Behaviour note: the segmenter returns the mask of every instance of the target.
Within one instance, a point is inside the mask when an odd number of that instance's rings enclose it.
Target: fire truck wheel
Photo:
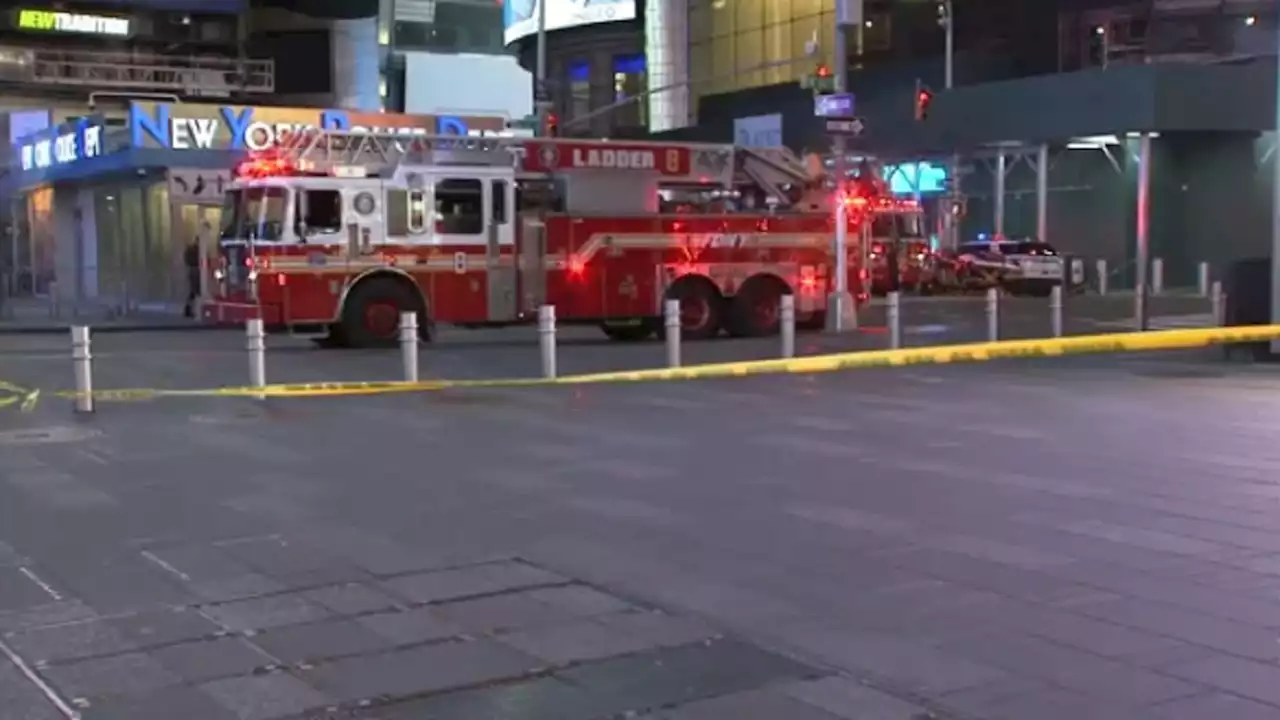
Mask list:
[[[750,278],[742,285],[732,301],[730,308],[729,330],[732,335],[742,337],[756,337],[777,334],[780,326],[780,309],[781,297],[791,293],[790,288],[779,278],[761,275]]]
[[[708,279],[698,276],[687,276],[677,281],[667,289],[666,299],[679,299],[681,311],[681,335],[683,339],[698,340],[715,338],[721,330],[725,302],[717,287]]]
[[[344,305],[342,313],[341,333],[349,347],[382,347],[394,345],[398,339],[400,312],[414,310],[419,312],[420,326],[426,321],[420,298],[408,281],[393,277],[373,277],[361,281],[353,288]]]

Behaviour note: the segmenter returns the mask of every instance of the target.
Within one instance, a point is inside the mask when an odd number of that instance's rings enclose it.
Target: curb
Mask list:
[[[171,322],[163,323],[128,325],[113,324],[94,325],[86,322],[93,334],[158,333],[227,330],[231,328],[214,324],[204,324]],[[30,325],[6,326],[0,323],[0,336],[37,335],[50,335],[68,333],[73,324],[67,323],[55,325]]]

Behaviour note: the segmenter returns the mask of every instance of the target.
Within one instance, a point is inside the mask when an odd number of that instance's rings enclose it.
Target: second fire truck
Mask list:
[[[834,201],[849,206],[848,287],[858,300],[865,300],[866,232],[875,217],[919,214],[916,205],[893,200],[879,182],[855,183],[835,192],[817,162],[803,160],[784,148],[743,148],[730,145],[577,140],[406,136],[316,130],[294,136],[279,148],[241,163],[225,202],[210,299],[202,308],[206,321],[232,323],[260,317],[268,328],[312,335],[341,346],[375,346],[395,341],[401,312],[416,312],[425,338],[436,324],[498,326],[529,322],[542,304],[554,305],[561,324],[596,324],[613,340],[641,340],[661,330],[660,316],[665,299],[679,299],[684,337],[768,335],[778,330],[780,297],[794,294],[798,324],[821,326],[833,286]]]

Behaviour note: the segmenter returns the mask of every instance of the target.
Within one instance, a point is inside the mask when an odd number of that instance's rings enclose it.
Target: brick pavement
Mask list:
[[[1273,395],[1280,381],[1271,371],[1144,358],[1080,360],[701,383],[267,403],[191,399],[108,407],[88,422],[74,422],[61,405],[46,404],[30,415],[0,414],[0,561],[0,642],[23,665],[0,659],[0,700],[21,718],[60,718],[39,685],[88,718],[321,718],[602,718],[629,711],[667,720],[762,718],[912,720],[924,713],[982,720],[1280,718],[1280,575]],[[224,381],[243,364],[234,351],[206,351],[207,334],[183,347],[106,348],[118,383]],[[321,356],[298,350],[285,353],[297,373],[391,369],[395,358],[363,353]],[[3,358],[6,367],[47,383],[62,371],[37,344]],[[446,358],[490,357],[475,347]]]

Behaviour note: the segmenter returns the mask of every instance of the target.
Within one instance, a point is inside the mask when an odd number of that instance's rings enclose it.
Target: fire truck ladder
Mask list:
[[[283,157],[292,161],[301,170],[318,173],[341,174],[341,168],[361,168],[369,175],[388,174],[401,164],[491,166],[511,166],[523,151],[523,144],[518,138],[414,135],[338,130],[310,130],[288,135],[277,147]]]
[[[739,172],[745,181],[758,186],[784,206],[790,205],[797,194],[788,190],[788,186],[799,186],[802,190],[816,180],[803,160],[786,148],[736,148],[736,160]]]

